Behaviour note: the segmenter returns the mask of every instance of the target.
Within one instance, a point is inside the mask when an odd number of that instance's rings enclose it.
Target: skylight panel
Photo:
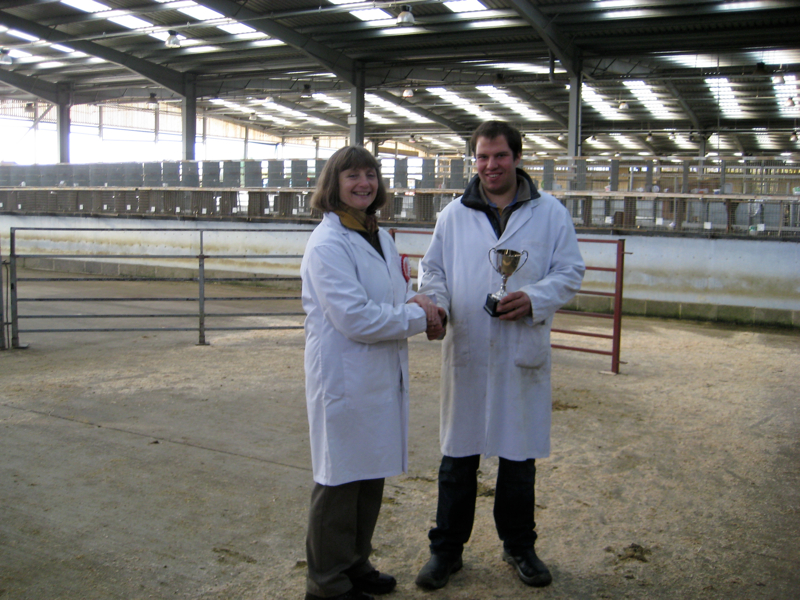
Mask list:
[[[178,11],[197,20],[206,21],[225,18],[223,14],[203,6],[196,5],[183,8],[179,8]]]
[[[82,11],[89,13],[102,12],[110,9],[111,8],[93,0],[61,0],[62,3]]]
[[[363,21],[370,21],[393,20],[395,19],[392,15],[381,9],[375,8],[371,9],[357,10],[349,12],[351,15]]]
[[[44,69],[49,68],[57,68],[66,66],[64,62],[58,61],[45,61],[37,64],[36,67]]]
[[[232,35],[253,33],[257,31],[253,28],[241,23],[232,23],[227,25],[219,25],[218,28]]]
[[[721,111],[726,117],[733,118],[744,118],[745,115],[737,100],[734,92],[727,78],[707,78],[706,82],[715,98]]]
[[[206,45],[202,46],[187,47],[183,49],[189,53],[209,53],[219,51],[222,49],[219,46]]]
[[[768,132],[765,128],[755,128],[754,130],[756,133],[756,139],[759,147],[765,150],[776,150],[781,149],[771,138]]]
[[[643,81],[625,81],[624,84],[656,119],[673,119],[677,117],[661,101],[653,91],[650,85]]]
[[[549,74],[550,70],[549,66],[535,65],[523,63],[495,63],[491,64],[487,64],[486,67],[491,68],[535,74]],[[558,67],[554,71],[561,73],[565,72],[564,68]]]
[[[313,99],[321,101],[331,106],[338,108],[347,112],[351,111],[350,110],[350,105],[335,98],[330,97],[325,94],[321,93],[315,93],[312,95]]]
[[[435,95],[465,111],[470,113],[484,120],[500,120],[497,116],[473,104],[468,100],[461,97],[457,94],[449,91],[442,87],[435,87],[433,88],[427,88],[427,91]]]
[[[272,38],[260,40],[253,42],[253,46],[261,47],[265,47],[285,45],[285,43],[280,40]]]
[[[432,121],[405,108],[396,105],[372,94],[366,94],[365,97],[367,101],[372,103],[405,118],[410,120],[415,123],[419,124],[426,123],[432,123]]]
[[[543,121],[548,119],[524,104],[518,99],[513,97],[506,92],[499,89],[493,86],[477,86],[477,89],[486,94],[496,101],[502,104],[513,111],[519,114],[528,120],[533,121]]]
[[[559,150],[562,148],[556,144],[552,143],[552,141],[545,137],[535,135],[525,134],[525,141],[530,142],[534,144],[539,147],[550,150]]]
[[[781,114],[785,116],[797,117],[800,112],[800,104],[796,101],[800,94],[798,91],[798,83],[796,75],[792,74],[784,75],[784,84],[773,84],[775,95]]]
[[[74,51],[73,49],[59,44],[54,44],[50,46],[52,49],[65,53],[73,53]]]
[[[584,85],[582,88],[582,99],[595,110],[608,119],[615,120],[628,119],[628,115],[623,115],[616,107],[616,103],[613,105],[607,100],[601,96],[590,86]]]
[[[147,28],[152,26],[152,23],[131,15],[127,15],[123,16],[109,18],[108,21],[115,23],[123,27],[133,30]]]
[[[478,0],[455,0],[453,1],[448,1],[443,3],[445,7],[446,7],[453,12],[458,13],[467,12],[484,11],[488,9]]]
[[[34,42],[39,40],[39,38],[20,31],[10,29],[5,32],[9,35],[28,41]]]

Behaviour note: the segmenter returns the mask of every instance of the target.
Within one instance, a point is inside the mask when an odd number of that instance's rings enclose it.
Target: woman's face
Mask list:
[[[378,189],[378,176],[376,171],[371,168],[364,167],[362,168],[355,168],[342,171],[339,175],[339,188],[340,200],[346,205],[359,210],[364,211],[372,204],[376,197]]]

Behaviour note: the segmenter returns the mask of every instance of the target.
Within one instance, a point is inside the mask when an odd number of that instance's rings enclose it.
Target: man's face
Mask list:
[[[475,153],[477,172],[487,196],[502,196],[516,189],[516,167],[520,161],[520,157],[514,158],[513,153],[505,137],[501,135],[492,139],[480,136],[477,141]]]

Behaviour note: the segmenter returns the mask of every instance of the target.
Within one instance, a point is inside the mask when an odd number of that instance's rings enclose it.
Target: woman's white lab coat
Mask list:
[[[306,345],[305,352],[306,391],[314,481],[324,485],[338,485],[353,481],[393,476],[407,471],[407,449],[409,386],[407,338],[427,329],[425,311],[416,304],[405,304],[412,295],[403,274],[399,255],[390,234],[380,229],[379,236],[385,259],[358,233],[344,227],[335,213],[327,213],[309,238],[301,265],[303,307],[307,315],[305,322]]]

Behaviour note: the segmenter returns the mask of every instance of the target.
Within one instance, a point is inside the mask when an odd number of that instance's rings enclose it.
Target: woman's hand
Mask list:
[[[421,294],[417,294],[408,301],[408,303],[416,303],[425,310],[427,321],[429,326],[433,323],[440,321],[438,308],[435,302],[431,300],[428,296]]]

